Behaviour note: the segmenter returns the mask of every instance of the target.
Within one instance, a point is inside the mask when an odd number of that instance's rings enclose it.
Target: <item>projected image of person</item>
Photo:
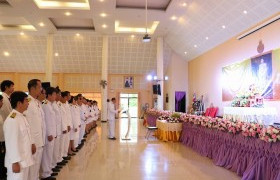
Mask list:
[[[255,84],[263,97],[266,99],[272,99],[273,97],[273,92],[272,85],[273,87],[272,78],[272,58],[271,53],[270,53],[254,58],[252,58],[251,61],[252,73],[255,78]]]

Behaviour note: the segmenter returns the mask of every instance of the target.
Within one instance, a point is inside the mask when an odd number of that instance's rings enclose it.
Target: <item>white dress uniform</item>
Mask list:
[[[8,174],[7,180],[28,180],[28,176],[30,165],[31,167],[34,163],[32,156],[32,144],[30,128],[28,123],[26,119],[23,114],[15,110],[12,110],[12,111],[5,121],[4,124],[4,133],[6,146],[5,167],[6,165],[8,172],[7,176]],[[12,169],[12,164],[18,162],[20,166],[20,173],[14,173]]]
[[[72,127],[70,133],[70,140],[74,140],[74,142],[77,136],[78,131],[80,122],[80,118],[79,113],[77,115],[77,110],[76,110],[78,107],[76,105],[70,104],[70,108],[72,120]],[[75,132],[75,129],[77,129],[77,132]]]
[[[93,122],[94,118],[94,111],[92,106],[88,106],[87,104],[88,115],[92,117],[89,117],[87,120],[88,124],[89,123]]]
[[[3,104],[0,110],[0,114],[2,115],[3,120],[5,120],[8,116],[12,110],[12,109],[9,98],[11,98],[4,92],[2,92],[3,100]]]
[[[57,136],[55,140],[54,147],[53,159],[52,166],[55,167],[57,163],[62,161],[63,159],[61,148],[62,150],[64,147],[64,138],[63,131],[66,131],[67,128],[65,127],[66,126],[62,127],[62,118],[61,103],[57,101],[53,103],[53,107],[55,112],[56,120],[56,128]],[[59,105],[60,103],[60,107]]]
[[[42,157],[43,151],[43,147],[45,143],[45,123],[43,120],[40,103],[38,100],[29,95],[28,98],[29,104],[28,108],[24,113],[29,124],[31,131],[32,144],[35,144],[36,148],[36,152],[33,156],[33,157],[35,164],[29,168],[29,180],[39,180],[39,173]]]
[[[57,107],[56,108],[58,111],[60,115],[60,130],[61,134],[60,138],[58,154],[58,162],[61,162],[63,160],[64,154],[64,147],[65,137],[67,136],[64,136],[68,133],[67,130],[67,123],[65,121],[65,109],[63,107],[61,102],[59,101],[56,102]],[[63,131],[66,131],[66,134],[63,134]],[[56,161],[55,163],[57,163]]]
[[[113,104],[114,103],[110,101],[108,105],[108,111],[109,129],[108,127],[109,131],[108,133],[109,138],[111,138],[115,137],[115,116],[118,112],[118,110],[115,110],[115,105]]]
[[[75,147],[77,147],[79,143],[79,139],[80,131],[81,127],[80,129],[81,121],[81,116],[80,107],[77,105],[74,106],[75,114],[75,123],[73,123],[73,126],[77,125],[78,129],[74,138],[74,143]]]
[[[94,105],[96,106],[93,106],[94,115],[93,118],[94,116],[93,120],[96,121],[98,120],[99,116],[99,111],[98,106]]]
[[[85,133],[86,121],[88,119],[86,119],[88,116],[87,112],[88,112],[85,104],[81,104],[83,105],[79,106],[80,110],[80,118],[81,126],[79,136],[79,144],[81,144],[81,140],[82,140]]]
[[[52,172],[53,151],[54,149],[54,140],[57,135],[56,128],[56,117],[52,104],[56,103],[55,102],[51,103],[51,102],[47,100],[43,103],[42,107],[45,115],[46,134],[46,139],[45,146],[43,150],[42,167],[42,177],[45,178],[51,176]],[[53,140],[52,141],[48,141],[48,136],[52,136],[53,138]]]
[[[72,126],[72,117],[71,113],[70,106],[67,101],[66,103],[62,103],[62,105],[65,111],[66,115],[65,117],[66,125],[70,127],[70,131],[65,134],[64,145],[64,154],[63,152],[64,157],[67,157],[68,155],[69,146],[70,142],[70,133],[73,127]]]

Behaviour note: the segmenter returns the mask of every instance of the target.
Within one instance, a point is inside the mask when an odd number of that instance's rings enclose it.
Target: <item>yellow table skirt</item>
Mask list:
[[[179,141],[180,136],[181,132],[182,131],[164,131],[160,129],[159,129],[155,132],[155,136],[159,139],[163,141],[171,141],[175,142]]]

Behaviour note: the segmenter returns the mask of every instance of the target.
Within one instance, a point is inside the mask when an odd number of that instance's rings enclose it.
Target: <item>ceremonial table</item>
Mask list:
[[[232,119],[233,121],[240,120],[246,122],[253,122],[265,125],[271,125],[276,122],[278,121],[279,123],[278,117],[277,119],[278,115],[276,108],[270,107],[263,108],[245,107],[224,107],[224,113],[223,118],[226,119]]]
[[[219,131],[220,130],[206,128],[202,126],[191,124],[193,123],[184,122],[181,136],[180,141],[187,146],[191,148],[203,156],[213,159],[214,164],[228,169],[235,172],[242,177],[242,180],[280,180],[280,142],[270,143],[263,141],[258,138],[250,138],[246,137],[241,134],[237,134],[235,135],[227,132]]]
[[[156,122],[156,126],[158,129],[156,133],[156,137],[161,140],[164,141],[172,141],[176,142],[179,141],[180,136],[182,129],[182,123],[172,123],[168,122],[165,120],[157,120]]]

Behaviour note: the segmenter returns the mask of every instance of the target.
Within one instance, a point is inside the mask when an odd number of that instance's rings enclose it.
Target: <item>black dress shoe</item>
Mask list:
[[[77,154],[73,153],[72,154],[68,154],[68,156],[73,156]]]
[[[56,165],[63,166],[67,164],[63,162],[59,162],[60,163],[56,163],[58,164]]]
[[[63,166],[57,165],[55,168],[61,170],[59,169],[63,168]]]
[[[58,174],[59,173],[55,173],[55,172],[50,175],[52,176],[57,176]]]
[[[56,180],[56,178],[51,176],[50,176],[46,178],[42,178],[41,180]]]
[[[60,169],[56,168],[52,168],[52,171],[55,172],[60,172]]]
[[[63,157],[64,160],[70,160],[72,158],[68,156],[67,157]]]

